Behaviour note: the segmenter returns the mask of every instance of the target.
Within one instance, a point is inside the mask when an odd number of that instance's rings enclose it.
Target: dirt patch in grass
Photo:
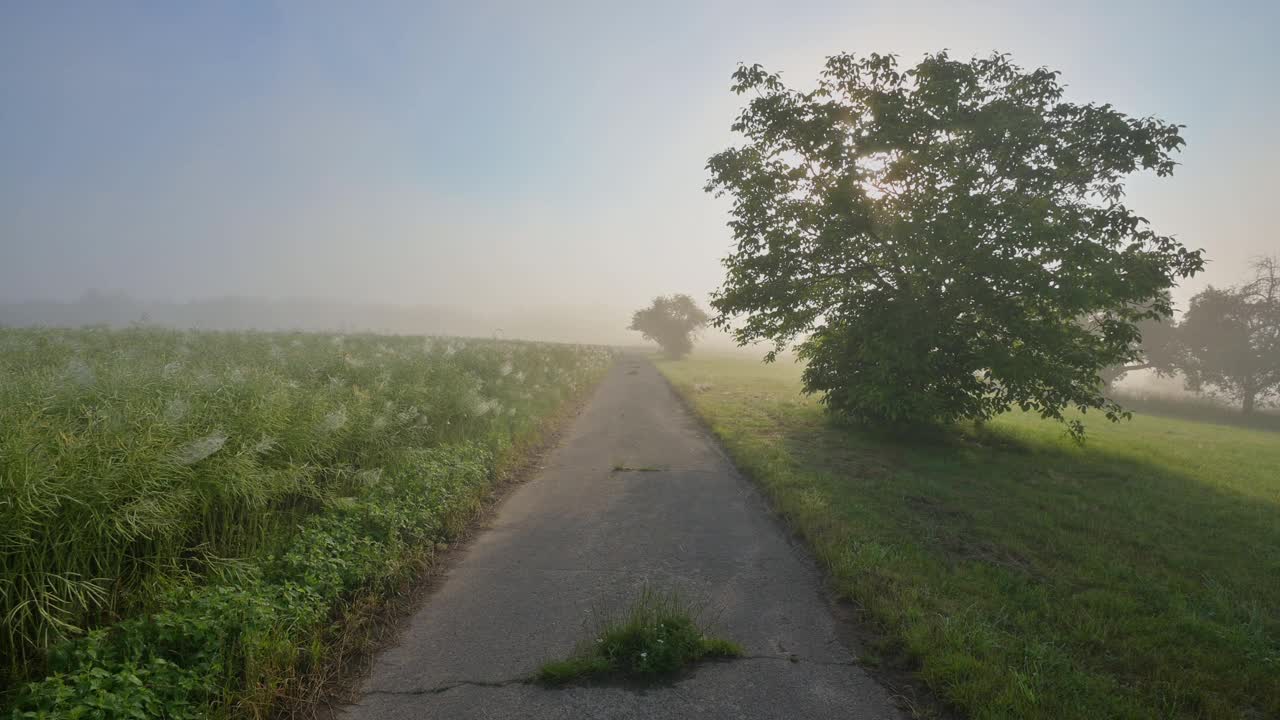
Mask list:
[[[918,677],[919,664],[901,641],[883,630],[865,610],[846,597],[842,597],[828,582],[826,597],[836,622],[835,627],[837,636],[844,646],[854,651],[857,664],[888,690],[890,698],[912,718],[920,720],[960,720],[961,716],[944,704]]]

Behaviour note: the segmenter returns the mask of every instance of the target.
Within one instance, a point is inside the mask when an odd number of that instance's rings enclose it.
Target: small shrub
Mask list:
[[[671,675],[704,658],[728,658],[742,656],[742,649],[731,641],[708,636],[698,614],[674,594],[662,594],[645,588],[636,602],[622,617],[608,619],[567,659],[546,662],[537,672],[537,679],[546,684],[557,685],[583,679],[613,677],[648,680]]]

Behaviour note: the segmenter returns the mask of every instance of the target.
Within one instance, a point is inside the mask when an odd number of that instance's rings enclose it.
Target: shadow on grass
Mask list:
[[[993,426],[901,432],[835,426],[815,412],[790,412],[771,428],[768,444],[711,418],[734,457],[762,483],[828,566],[840,591],[885,631],[885,655],[904,658],[932,688],[966,711],[1036,717],[1144,716],[1273,717],[1280,711],[1280,504],[1214,484],[1219,475],[1198,475],[1090,445],[1078,447]]]

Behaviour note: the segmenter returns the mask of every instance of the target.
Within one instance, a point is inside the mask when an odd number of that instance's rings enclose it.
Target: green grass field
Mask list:
[[[568,402],[593,385],[613,358],[608,349],[568,345],[400,336],[32,329],[0,331],[0,691],[14,718],[266,717],[294,704],[341,651],[348,609],[394,589],[429,561],[438,544],[452,539],[481,506],[493,482]]]
[[[1280,718],[1280,433],[1144,415],[1117,426],[1089,416],[1087,445],[1076,446],[1059,425],[1028,414],[1008,414],[981,428],[969,427],[927,438],[894,437],[874,430],[839,428],[829,423],[815,400],[799,394],[799,369],[788,361],[769,366],[741,357],[711,355],[658,365],[724,443],[741,468],[756,480],[824,562],[838,591],[858,605],[883,638],[867,660],[911,668],[943,702],[974,718]]]

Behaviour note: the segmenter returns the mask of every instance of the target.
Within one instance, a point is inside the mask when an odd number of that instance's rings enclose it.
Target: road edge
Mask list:
[[[828,568],[804,535],[777,506],[766,485],[740,466],[706,416],[700,412],[690,396],[690,390],[674,382],[651,357],[645,356],[644,361],[650,364],[670,389],[683,408],[713,442],[716,449],[742,478],[748,482],[770,514],[778,523],[792,542],[820,572],[822,583],[821,593],[835,622],[838,640],[854,656],[856,665],[885,689],[892,701],[905,713],[913,718],[933,720],[962,720],[962,716],[940,699],[917,674],[917,669],[904,654],[891,652],[895,641],[891,635],[878,629],[855,602],[841,595],[832,582]],[[864,648],[874,647],[881,652],[878,663],[864,663]]]
[[[395,644],[407,629],[413,616],[429,602],[451,568],[458,562],[475,539],[490,527],[501,506],[514,491],[537,475],[545,458],[559,445],[563,435],[595,395],[604,379],[617,363],[616,358],[587,386],[579,390],[527,437],[521,439],[509,456],[498,464],[495,479],[481,505],[448,547],[417,558],[405,574],[394,582],[390,590],[373,588],[348,602],[344,612],[332,622],[343,627],[338,634],[342,647],[311,682],[312,695],[281,707],[275,717],[301,720],[336,720],[344,707],[357,701],[364,681],[370,676],[376,657]]]

